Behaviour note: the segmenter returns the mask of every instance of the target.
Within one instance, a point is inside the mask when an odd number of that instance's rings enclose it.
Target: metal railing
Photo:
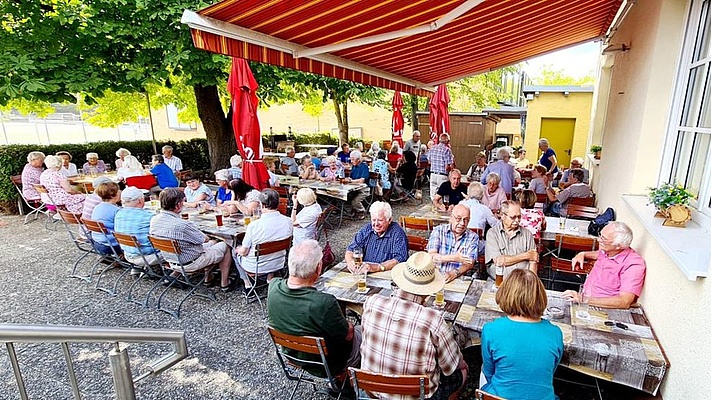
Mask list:
[[[60,343],[67,366],[70,383],[75,399],[80,400],[81,396],[68,343],[110,343],[115,346],[108,354],[117,400],[135,400],[135,389],[134,384],[147,377],[157,375],[171,367],[188,356],[184,331],[124,328],[110,328],[66,326],[28,325],[0,324],[0,342],[5,343],[18,387],[21,400],[29,400],[15,349],[14,343]],[[119,343],[171,343],[173,347],[172,352],[150,363],[148,371],[134,379],[131,372],[130,362],[126,347],[120,348]]]

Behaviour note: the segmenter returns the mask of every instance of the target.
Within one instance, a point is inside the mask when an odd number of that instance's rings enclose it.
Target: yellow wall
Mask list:
[[[538,149],[538,142],[540,138],[541,118],[576,118],[575,129],[571,151],[571,157],[584,157],[588,149],[587,143],[590,126],[590,112],[592,104],[592,92],[586,93],[570,93],[567,97],[558,92],[542,92],[532,100],[527,101],[527,113],[525,147],[531,161],[539,160],[541,155]],[[553,149],[560,153],[563,149]]]
[[[197,123],[197,129],[178,130],[169,128],[168,116],[165,108],[155,110],[151,110],[151,114],[156,141],[167,140],[172,140],[176,141],[189,140],[195,138],[205,138],[206,136],[205,132],[201,123]]]
[[[708,399],[711,392],[711,348],[708,344],[711,328],[711,291],[707,278],[689,282],[620,197],[625,193],[638,194],[646,193],[646,187],[656,185],[663,153],[663,146],[670,115],[671,103],[683,33],[683,26],[688,7],[685,1],[646,0],[635,4],[612,40],[614,44],[627,43],[631,48],[630,52],[616,53],[611,75],[609,95],[604,124],[602,144],[604,149],[599,169],[598,207],[613,207],[618,213],[618,219],[629,224],[635,235],[633,245],[643,256],[648,264],[645,287],[640,300],[671,363],[661,390],[664,399]]]

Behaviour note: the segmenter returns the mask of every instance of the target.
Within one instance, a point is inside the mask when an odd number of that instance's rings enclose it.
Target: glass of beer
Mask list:
[[[357,287],[357,292],[361,293],[365,293],[368,291],[367,284],[367,274],[368,270],[367,266],[363,262],[363,254],[362,249],[353,249],[353,257],[356,268],[356,272],[358,276]]]
[[[433,304],[434,308],[442,308],[445,306],[444,291],[444,286],[442,289],[435,293],[435,300]],[[442,275],[445,275],[445,270],[440,256],[435,254],[432,258],[435,268],[439,270]]]
[[[449,195],[443,195],[442,197],[442,201],[446,209],[447,207],[448,209],[450,202]]]
[[[504,266],[505,265],[501,264],[495,266],[495,286],[496,288],[500,287],[503,282],[504,276]]]
[[[188,220],[189,219],[189,215],[188,212],[182,212],[181,214],[181,218],[184,220]]]
[[[249,225],[252,219],[250,213],[246,213],[244,216],[244,225],[247,226]]]
[[[216,222],[218,228],[223,226],[223,217],[222,213],[219,212],[215,214]]]

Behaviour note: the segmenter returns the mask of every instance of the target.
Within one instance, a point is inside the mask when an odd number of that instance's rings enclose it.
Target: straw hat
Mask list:
[[[437,292],[443,288],[445,283],[444,278],[440,272],[436,269],[431,257],[428,253],[422,252],[416,252],[404,263],[400,263],[393,268],[391,272],[392,279],[400,289],[413,294],[422,295],[430,295]]]

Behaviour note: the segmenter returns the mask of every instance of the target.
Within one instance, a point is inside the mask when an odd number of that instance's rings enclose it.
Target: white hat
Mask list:
[[[443,288],[445,283],[444,277],[435,267],[430,254],[423,252],[416,252],[408,258],[407,262],[398,264],[391,270],[391,276],[393,281],[401,289],[407,292],[418,295],[430,295],[437,292]]]
[[[131,202],[136,201],[144,197],[143,192],[139,189],[133,186],[129,186],[124,189],[121,194],[121,198],[122,202]]]
[[[230,175],[228,170],[223,169],[215,172],[214,174],[217,181],[230,181]]]

